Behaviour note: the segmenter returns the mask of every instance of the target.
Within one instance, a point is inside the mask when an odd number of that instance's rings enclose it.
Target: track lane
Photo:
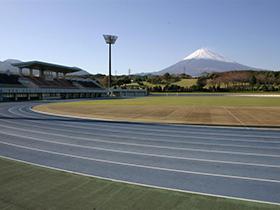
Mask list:
[[[230,196],[238,194],[240,198],[250,199],[263,198],[269,196],[266,200],[258,199],[257,200],[277,203],[280,194],[278,193],[279,187],[277,184],[273,183],[233,179],[222,177],[218,178],[209,176],[200,176],[192,174],[186,174],[170,171],[163,173],[159,170],[153,170],[146,168],[140,168],[129,166],[106,163],[94,162],[90,160],[76,158],[63,155],[46,153],[42,151],[38,152],[30,150],[6,146],[0,146],[6,152],[3,152],[4,156],[22,160],[29,162],[52,167],[87,174],[92,174],[96,176],[119,180],[149,185],[152,185],[181,190],[185,190],[210,194],[225,196]],[[252,192],[258,192],[258,196],[252,196]],[[226,186],[227,190],[225,191],[224,187],[216,187],[218,186]]]
[[[239,155],[228,153],[223,153],[215,152],[210,150],[197,153],[197,151],[189,150],[186,147],[187,151],[181,148],[166,148],[158,146],[159,147],[153,147],[141,144],[130,144],[118,142],[104,141],[100,141],[95,139],[67,136],[63,135],[56,138],[49,134],[50,135],[44,135],[44,141],[54,141],[62,143],[70,143],[82,146],[99,148],[105,150],[117,150],[126,152],[137,153],[143,153],[153,155],[165,155],[175,157],[179,159],[190,158],[201,159],[210,161],[214,162],[218,161],[235,162],[237,164],[241,163],[245,165],[248,164],[265,164],[263,165],[274,164],[277,168],[279,165],[279,156],[266,156],[258,154],[257,155],[247,154]],[[13,133],[9,135],[25,138],[34,139],[40,141],[39,139],[42,139],[42,134],[40,133],[34,136],[34,132],[20,128],[21,129],[9,128]],[[2,132],[2,134],[7,134],[7,132]],[[25,131],[25,134],[22,134],[22,131]],[[33,133],[31,135],[27,133]],[[212,158],[210,160],[209,156]]]
[[[142,125],[146,123],[128,123],[122,122],[121,124],[108,121],[108,122],[101,121],[95,120],[95,127],[107,132],[109,128],[118,128],[124,130],[122,133],[130,133],[131,130],[135,135],[139,130],[141,135],[144,134],[140,131],[148,132],[151,134],[163,136],[163,134],[168,136],[168,134],[172,133],[172,137],[186,137],[185,134],[191,135],[189,134],[201,135],[202,137],[195,137],[200,138],[208,138],[212,135],[218,139],[220,135],[224,139],[232,136],[233,138],[240,137],[244,137],[248,139],[252,138],[256,139],[258,138],[265,139],[269,138],[270,139],[280,140],[279,131],[273,129],[268,131],[258,128],[247,128],[233,127],[231,128],[223,127],[224,132],[216,132],[216,126],[209,126],[205,128],[200,128],[200,126],[193,126],[189,125],[183,127],[179,125],[150,124]],[[76,127],[81,129],[88,125],[92,129],[90,122],[93,120],[80,120],[73,118],[69,119],[69,118],[45,115],[35,112],[31,111],[32,105],[30,106],[24,106],[16,107],[15,112],[11,111],[12,114],[21,115],[23,118],[23,115],[19,113],[27,114],[24,116],[32,117],[36,118],[36,116],[42,119],[65,119],[61,122],[65,125],[77,121],[84,126],[79,126],[75,124]],[[157,127],[159,126],[163,127],[160,129],[154,129],[150,127]],[[230,130],[230,132],[226,132],[226,130]],[[259,135],[255,135],[256,132]],[[11,110],[14,109],[12,106]],[[181,133],[183,135],[178,135]]]
[[[72,136],[61,134],[64,129],[51,128],[44,126],[38,126],[32,125],[32,129],[33,127],[40,128],[35,130],[27,130],[31,127],[16,123],[12,123],[8,121],[4,121],[7,123],[4,125],[0,125],[5,128],[21,131],[25,131],[34,134],[34,133],[42,135],[50,135],[56,137],[66,137],[71,138],[77,134],[81,134],[85,137],[79,139],[90,140],[98,142],[102,142],[116,144],[131,145],[147,147],[164,148],[183,150],[203,151],[227,153],[248,154],[253,154],[261,156],[279,156],[280,148],[277,148],[278,144],[274,144],[274,147],[255,147],[235,145],[206,144],[181,142],[176,142],[172,141],[170,142],[164,141],[144,140],[142,138],[139,142],[139,138],[135,139],[131,139],[127,136],[125,141],[123,136],[119,141],[114,141],[114,139],[118,139],[118,136],[115,136],[115,138],[101,138],[97,137],[92,133],[78,132],[71,130],[67,132]],[[13,126],[17,124],[19,126]]]
[[[237,138],[231,140],[236,144],[227,143],[213,142],[213,139],[204,137],[204,142],[196,139],[191,139],[194,137],[187,136],[181,137],[178,141],[177,138],[170,140],[170,137],[165,138],[165,139],[161,136],[157,138],[144,138],[132,136],[133,135],[122,134],[122,139],[126,138],[130,141],[134,139],[152,142],[159,141],[165,143],[175,143],[190,144],[202,146],[202,145],[215,146],[221,146],[242,147],[268,149],[280,149],[280,138],[277,136],[278,141],[267,141],[269,140],[261,141],[247,142],[247,139],[242,139],[242,145],[240,142],[241,140]],[[75,134],[79,133],[85,135],[85,134],[93,136],[98,136],[114,137],[114,139],[119,137],[117,134],[113,135],[109,135],[102,130],[103,129],[96,130],[93,128],[87,128],[76,126],[70,126],[55,124],[45,123],[43,124],[37,120],[28,119],[29,123],[33,126],[37,128],[52,129],[60,132],[66,129],[72,128],[69,132],[74,132]],[[26,115],[18,114],[15,113],[17,116],[26,117]],[[256,142],[260,147],[254,146]],[[140,134],[145,136],[145,133]],[[111,131],[113,133],[117,131]],[[40,124],[40,126],[37,125]]]
[[[228,196],[280,203],[279,169],[280,147],[280,132],[276,130],[269,130],[253,129],[188,126],[179,126],[154,124],[113,122],[82,120],[44,115],[32,112],[28,109],[35,103],[10,103],[0,105],[0,134],[2,131],[2,143],[0,147],[0,155],[44,165],[82,173],[91,171],[87,174],[127,181],[202,193],[208,193],[223,196]],[[61,164],[61,159],[68,159],[67,167]],[[124,165],[113,164],[111,160],[116,160]],[[97,163],[93,159],[101,159],[104,164]],[[81,162],[81,166],[76,166],[73,162]],[[99,170],[89,170],[86,166],[94,168]],[[137,172],[142,175],[139,182]],[[151,174],[158,174],[153,179]],[[148,134],[144,135],[146,127]],[[109,133],[112,129],[118,131]],[[30,154],[37,156],[36,160]],[[116,173],[110,172],[116,168]],[[43,156],[48,158],[41,160]],[[82,163],[85,159],[87,163]]]
[[[271,182],[280,183],[280,168],[278,167],[267,166],[245,165],[226,163],[210,162],[166,157],[160,157],[153,155],[148,155],[132,153],[127,153],[120,151],[99,150],[92,147],[84,147],[73,144],[62,144],[49,141],[47,142],[24,138],[20,140],[11,136],[5,137],[0,143],[9,145],[29,147],[35,149],[41,149],[47,151],[54,152],[88,158],[110,161],[115,161],[126,164],[136,164],[140,166],[147,166],[161,168],[168,170],[180,170],[181,172],[192,173],[205,173],[214,176],[230,176],[234,178],[253,180],[259,180]]]

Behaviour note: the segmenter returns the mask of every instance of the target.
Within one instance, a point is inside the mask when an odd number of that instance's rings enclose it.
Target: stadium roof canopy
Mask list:
[[[12,64],[12,65],[17,67],[21,69],[23,68],[34,69],[46,71],[56,72],[67,73],[71,73],[76,72],[82,70],[79,68],[75,67],[71,67],[55,64],[38,61],[30,61],[28,62],[21,62]]]

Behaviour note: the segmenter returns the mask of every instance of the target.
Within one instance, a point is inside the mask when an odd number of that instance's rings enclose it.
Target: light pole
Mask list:
[[[109,75],[108,88],[112,87],[111,86],[111,81],[112,83],[111,76],[111,45],[115,43],[118,37],[114,35],[103,35],[104,38],[107,44],[109,44]]]

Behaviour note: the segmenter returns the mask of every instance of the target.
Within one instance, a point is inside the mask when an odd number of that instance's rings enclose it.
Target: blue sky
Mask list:
[[[176,62],[201,47],[205,47],[235,61],[246,65],[275,70],[280,70],[280,1],[275,0],[162,0],[45,0],[0,0],[0,61],[10,58],[19,59],[24,61],[39,60],[83,68],[92,73],[107,73],[108,65],[108,49],[101,34],[117,34],[119,38],[113,48],[113,73],[127,74],[129,67],[133,73],[160,70]]]

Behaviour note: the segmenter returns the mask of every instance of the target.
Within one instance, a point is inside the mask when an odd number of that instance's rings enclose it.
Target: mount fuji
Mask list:
[[[221,72],[237,70],[257,70],[256,68],[247,66],[233,61],[226,58],[216,53],[204,48],[197,50],[191,54],[175,64],[168,67],[160,71],[152,73],[158,75],[162,75],[166,73],[175,74],[180,74],[184,73],[193,76],[198,76],[206,72],[208,73],[213,72]]]

